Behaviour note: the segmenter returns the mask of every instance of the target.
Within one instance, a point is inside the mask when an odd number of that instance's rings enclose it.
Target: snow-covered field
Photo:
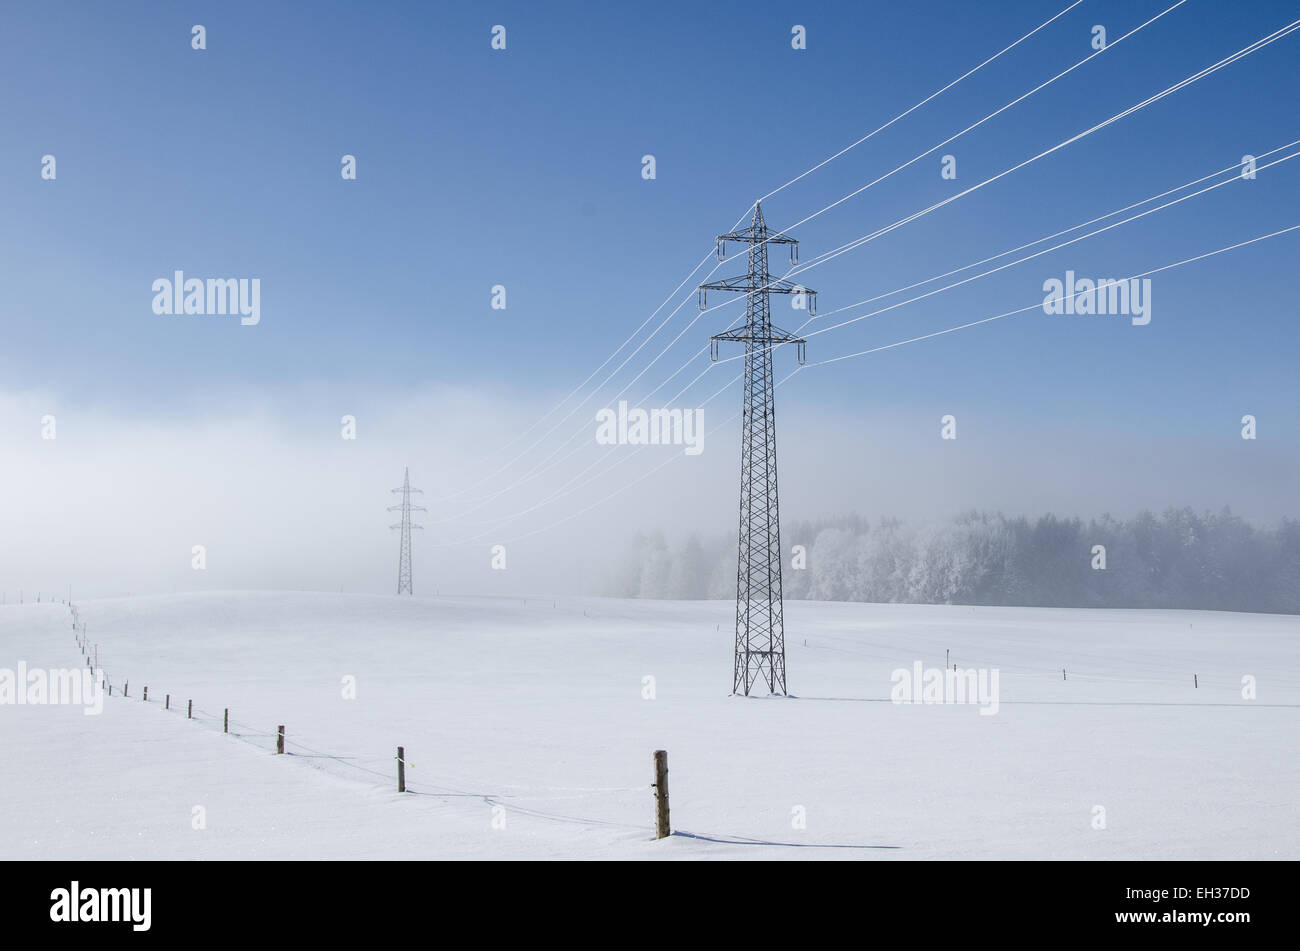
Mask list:
[[[1300,858],[1300,618],[1242,614],[786,603],[790,698],[730,698],[732,604],[574,599],[399,598],[332,594],[239,592],[84,601],[77,607],[115,692],[97,717],[70,706],[0,706],[0,858],[1289,858]],[[0,667],[71,668],[82,664],[66,605],[0,606]],[[960,667],[998,670],[1001,707],[991,716],[974,706],[889,703],[895,668],[944,667],[946,649]],[[654,841],[651,753],[669,751],[673,838]],[[396,793],[396,746],[407,748],[409,794]],[[286,724],[290,756],[273,755],[275,725]],[[1245,675],[1257,679],[1257,699],[1242,699]],[[228,706],[235,736],[221,735],[221,714]],[[348,677],[355,678],[355,700],[343,697]]]

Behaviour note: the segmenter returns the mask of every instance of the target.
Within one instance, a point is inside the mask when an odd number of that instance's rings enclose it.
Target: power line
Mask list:
[[[932,94],[859,139],[764,195],[757,202],[764,201],[850,151],[955,86],[962,81],[1011,50],[1077,6],[1082,0],[1074,2],[1015,41]]]
[[[1243,163],[1237,162],[1209,174],[1078,224],[1013,248],[898,289],[836,308],[818,315],[823,319],[843,311],[879,300],[970,269],[1063,235],[1164,197],[1231,171],[1239,174],[1243,167]],[[1300,143],[1299,139],[1256,156],[1258,160]]]
[[[981,182],[890,225],[817,256],[812,262],[791,269],[783,277],[800,273],[843,254],[964,197],[1030,164],[1119,121],[1209,75],[1267,46],[1300,28],[1300,19],[1290,24],[1168,87],[1160,92],[1061,142]]]
[[[821,254],[808,263],[794,266],[782,275],[782,279],[797,275],[859,247],[966,196],[1030,164],[1119,121],[1209,75],[1267,46],[1300,28],[1300,19],[1270,34],[1265,36],[1221,60],[1190,75],[1163,90],[1021,162],[975,185],[890,224]]]
[[[1045,302],[1041,300],[1028,306],[933,333],[801,366],[775,383],[778,388],[800,372],[839,361],[892,349],[1042,307]],[[652,477],[683,456],[674,454],[631,481],[625,483],[606,495],[544,526],[514,535],[504,540],[512,543],[550,531],[604,504],[613,498]],[[1241,248],[1288,233],[1300,230],[1299,224],[1282,229],[1124,278],[1109,283],[1138,279]],[[735,413],[709,430],[704,436],[707,440],[742,415]],[[705,406],[728,389],[740,378],[739,373],[702,402],[701,407]],[[464,544],[478,539],[469,538],[436,546],[445,547]],[[1078,293],[1068,296],[1072,299]]]
[[[938,97],[1028,39],[1078,5],[1082,0],[1074,2],[1015,41],[946,85],[848,146],[771,191],[763,199],[774,195],[833,161],[895,123]],[[701,260],[649,317],[638,326],[588,377],[541,417],[502,446],[498,451],[503,451],[520,440],[566,403],[581,390],[630,343],[689,281],[699,270],[713,252],[709,252]],[[615,371],[606,378],[588,398],[572,410],[560,422],[527,448],[512,458],[480,481],[487,481],[506,471],[530,452],[584,404],[626,364],[637,351],[634,351]],[[466,488],[440,498],[437,502],[451,501],[464,495],[470,488]],[[652,360],[636,379],[655,364],[672,345],[672,344]],[[739,226],[746,216],[755,206],[751,205],[733,225],[733,229]],[[664,324],[662,322],[641,345],[647,344]],[[513,483],[501,491],[509,491],[518,483]],[[680,305],[669,315],[669,320],[680,309]],[[690,322],[691,327],[699,319],[699,315]],[[490,501],[501,493],[489,497],[484,501]],[[684,329],[673,342],[674,344],[685,331]],[[460,514],[470,514],[476,508]],[[716,265],[709,276],[717,270]],[[1179,4],[1187,1],[1179,0]]]
[[[1180,203],[1226,185],[1242,180],[1240,174],[1235,174],[1227,179],[1151,208],[1139,213],[1112,223],[1103,227],[1020,258],[955,282],[868,313],[859,315],[809,333],[808,337],[820,335],[909,304],[1000,271],[1086,239]],[[1266,169],[1296,157],[1300,152],[1296,152],[1270,162],[1256,166],[1256,171]],[[1280,148],[1286,148],[1300,143],[1299,139]],[[1206,180],[1202,178],[1191,184]],[[1108,217],[1121,212],[1112,212]],[[1276,149],[1266,155],[1280,150]],[[725,362],[736,358],[728,358]],[[1189,187],[1185,185],[1180,188]]]
[[[706,253],[689,273],[658,307],[580,384],[541,417],[502,446],[498,451],[503,451],[535,428],[577,393],[626,347],[659,312],[691,279],[712,255],[712,251]],[[482,480],[493,478],[513,465],[521,456],[517,455]],[[468,491],[468,487],[435,500],[439,503],[455,499]],[[531,450],[531,446],[525,453]]]
[[[447,518],[437,520],[443,522],[457,521],[466,515],[471,514],[502,495],[526,483],[547,470],[545,464],[584,431],[579,429],[521,476],[504,487],[479,499],[468,509]],[[680,310],[690,298],[684,298],[648,337],[580,403],[576,405],[557,423],[528,448],[514,458],[509,465],[521,458],[542,442],[587,403],[625,366]],[[648,370],[702,315],[697,315],[674,339],[669,345],[615,395],[615,401]],[[706,279],[718,270],[723,262],[719,261],[706,275]]]
[[[826,365],[848,359],[895,348],[908,344],[944,335],[1042,307],[1046,304],[1071,300],[1087,290],[1082,290],[1065,296],[1039,301],[1034,304],[942,330],[886,345],[839,356],[807,365],[804,369]],[[1300,229],[1300,223],[1289,227],[1166,265],[1123,278],[1097,283],[1096,291],[1121,283],[1142,278],[1243,247]]]
[[[819,330],[808,336],[814,336],[905,305],[975,280],[1108,230],[1235,181],[1242,180],[1238,171],[1227,179],[1173,201],[1161,205],[1089,233],[968,278],[878,310],[867,313]],[[876,300],[908,290],[1024,249],[1132,209],[1232,170],[1242,170],[1241,162],[1205,176],[1082,223],[982,260],[871,298],[867,302]],[[569,494],[568,487],[580,479],[603,460],[597,459],[575,474],[548,497],[520,511],[482,524],[498,525],[513,521]],[[1258,160],[1300,143],[1300,138],[1288,144],[1265,152],[1256,157],[1256,172],[1296,157],[1296,153],[1268,163],[1258,164]],[[673,403],[711,371],[713,364],[709,364],[668,402]],[[739,357],[729,357],[718,362],[731,362]],[[636,404],[639,406],[652,395],[653,391]],[[796,336],[807,322],[795,331]],[[574,487],[590,484],[591,480]],[[834,313],[848,308],[838,308]],[[738,375],[731,382],[738,380]]]
[[[789,231],[836,207],[934,152],[1030,97],[1094,58],[1103,54],[1183,4],[1188,0],[1178,0],[1174,4],[1155,16],[1064,70],[957,133],[882,176],[846,195],[816,212],[786,227],[783,231]]]
[[[996,175],[974,186],[918,212],[863,237],[855,240],[829,252],[825,252],[807,264],[794,267],[786,272],[786,276],[800,273],[856,248],[867,242],[890,232],[901,226],[940,208],[969,194],[1038,160],[1060,149],[1118,121],[1163,98],[1174,93],[1206,76],[1211,74],[1264,47],[1287,35],[1300,26],[1300,19],[1291,24],[1260,39],[1214,64],[1188,76],[1179,82],[1113,116],[1074,136],[1064,140],[1051,148],[1047,149],[1028,159],[1011,167]],[[1104,50],[1100,50],[1088,57],[1044,83],[1010,103],[1006,106],[965,130],[963,132],[972,128],[1018,102],[1054,81],[1058,78]],[[1177,7],[1186,0],[1179,0],[1179,2],[1168,8],[1160,14],[1152,18],[1107,46],[1106,48],[1112,47]],[[546,457],[542,464],[554,457],[556,453],[563,449],[564,445],[581,435],[580,429],[563,444]],[[696,359],[697,354],[690,357],[685,364],[667,378],[670,380],[680,373]],[[494,498],[513,488],[520,483],[516,483],[498,492]],[[873,182],[851,194],[856,194],[875,183]],[[687,388],[694,384],[705,373],[701,373]],[[808,220],[823,212],[818,212],[802,221]],[[821,211],[826,210],[841,202],[836,202]],[[564,457],[560,461],[569,458],[572,453]],[[663,384],[661,383],[652,393],[658,390]],[[645,373],[643,369],[642,374],[638,374],[638,378]],[[776,283],[769,282],[769,287]],[[947,143],[941,143],[937,148]],[[626,391],[627,387],[619,393]],[[718,270],[715,265],[714,271]],[[533,472],[537,470],[535,466]]]
[[[1091,54],[1054,76],[1050,79],[1042,83],[996,110],[974,123],[964,129],[927,150],[919,154],[912,159],[889,172],[884,175],[879,177],[838,200],[809,215],[783,230],[788,231],[813,219],[853,197],[860,194],[864,191],[885,180],[900,171],[908,167],[921,159],[955,140],[966,133],[974,129],[1000,114],[1018,103],[1023,101],[1067,74],[1095,57],[1119,44],[1119,43],[1135,34],[1144,28],[1178,7],[1179,6],[1186,2],[1186,0],[1180,0],[1156,16],[1148,20],[1104,47],[1100,50],[1095,51]],[[847,245],[843,246],[839,249],[835,249],[831,252],[827,252],[812,261],[808,264],[803,266],[793,267],[784,274],[782,278],[788,277],[793,274],[797,274],[816,266],[826,260],[830,260],[839,255],[839,253],[843,253],[856,247],[861,243],[865,243],[865,240],[861,239],[857,239],[858,243],[851,242]],[[685,364],[672,374],[668,379],[670,380],[681,372],[699,355],[697,354],[689,358],[686,364]],[[903,113],[901,114],[885,126],[882,126],[881,129],[885,128],[893,122],[905,115],[924,103],[930,101],[927,99]],[[665,348],[648,366],[639,373],[637,379],[656,362],[669,348]],[[786,183],[786,185],[790,184],[812,171],[827,163],[824,162],[819,165]],[[692,325],[705,313],[711,312],[709,308],[702,309],[701,314],[691,321],[691,325]],[[924,210],[913,217],[920,217],[920,216],[928,213],[935,208],[939,206],[932,206],[932,208]],[[873,235],[867,236],[866,240],[870,240],[876,237],[880,236],[880,234],[887,233],[887,231],[883,231]],[[856,145],[872,136],[876,133],[872,132],[860,139],[858,143],[853,143]],[[939,91],[941,92],[955,85],[960,79]],[[896,226],[907,222],[915,218],[910,218],[898,223],[896,223]],[[574,438],[578,433],[568,439],[566,443],[561,445],[560,449]],[[508,491],[517,486],[513,484],[502,491]],[[996,56],[980,65],[982,66],[993,60]],[[678,338],[674,339],[673,344],[683,334],[679,333]],[[779,188],[776,191],[779,191],[786,186],[784,185]],[[1062,11],[1062,14],[1072,8],[1072,7]],[[1035,30],[1025,36],[1032,35],[1033,32],[1038,32]],[[963,79],[970,74],[969,72],[962,77]],[[843,154],[843,151],[847,151],[849,149],[846,149],[836,155]],[[957,197],[962,197],[960,195],[956,196],[955,195],[953,200]],[[847,148],[855,147],[851,145]],[[935,98],[932,95],[930,99]],[[680,303],[677,308],[680,309]],[[775,194],[775,191],[774,192],[768,194]],[[1061,14],[1057,14],[1058,18]],[[1038,29],[1042,29],[1041,25]],[[833,160],[836,156],[832,156]],[[891,230],[895,226],[891,226]],[[635,379],[631,382],[635,383]],[[466,515],[470,513],[462,513]],[[878,128],[876,132],[880,131]],[[716,271],[717,267],[713,269]],[[675,309],[674,314],[677,313]],[[684,333],[685,329],[681,332]],[[1023,40],[1026,37],[1022,37]],[[1017,41],[1018,44],[1021,41]],[[547,458],[551,458],[549,455]],[[625,386],[624,393],[626,390]],[[1051,22],[1050,20],[1046,22]],[[1006,48],[1010,49],[1011,47]]]
[[[1004,252],[924,280],[830,312],[835,313],[859,304],[881,299],[934,281],[1050,240],[1185,189],[1230,171],[1235,172],[1231,177],[1213,185],[1092,232],[966,279],[889,306],[816,331],[812,336],[894,309],[999,271],[1137,219],[1211,190],[1241,179],[1240,171],[1244,163],[1236,163],[1215,172],[1154,195],[1079,224]],[[569,490],[571,486],[604,460],[597,459],[572,476],[549,496],[522,510],[500,518],[479,524],[498,525],[508,523],[560,499],[594,480],[588,480]],[[1299,139],[1256,156],[1256,172],[1293,158],[1295,154],[1260,165],[1259,160],[1300,143]],[[708,364],[696,377],[685,385],[668,403],[672,404],[710,372],[713,364]],[[638,407],[657,391],[657,387],[638,402]],[[730,362],[738,357],[730,357],[718,362]],[[796,336],[809,321],[795,331]],[[564,458],[573,456],[573,451]]]
[[[855,306],[888,297],[942,278],[996,259],[1043,242],[1104,219],[1158,199],[1174,192],[1187,188],[1233,169],[1241,169],[1241,162],[1192,181],[1129,205],[1106,214],[1039,239],[1011,250],[1002,252],[998,254],[944,273],[897,289],[857,303],[836,309],[829,313],[837,313]],[[873,312],[817,331],[809,336],[813,336],[858,320],[875,315],[924,298],[948,289],[952,288],[1014,265],[1031,259],[1049,251],[1058,249],[1067,245],[1110,229],[1119,225],[1136,219],[1187,199],[1201,194],[1205,192],[1237,180],[1239,176],[1235,176],[1225,181],[1174,201],[1166,203],[1160,206],[1106,227],[1045,250],[999,267],[991,269],[973,277],[948,285],[944,287]],[[700,351],[675,372],[657,386],[636,404],[640,406],[664,385],[686,368],[703,351]],[[522,514],[526,514],[547,503],[548,499],[521,512],[482,524],[499,524],[510,521]],[[676,400],[707,374],[711,367],[708,366],[703,370],[670,400],[670,404]],[[593,463],[573,477],[558,489],[551,499],[561,497],[565,494],[564,489],[575,480],[583,475],[598,463]],[[1261,154],[1257,158],[1263,158],[1296,144],[1300,139],[1296,141]],[[1294,157],[1288,155],[1286,158],[1273,162],[1257,166],[1258,171]],[[583,447],[579,446],[558,461],[562,462],[570,458]],[[810,323],[812,318],[808,318],[794,333],[797,334]],[[561,449],[580,434],[580,432],[569,438]],[[721,362],[729,362],[739,357],[724,358]],[[627,387],[619,394],[626,391]],[[713,310],[718,308],[709,308]]]

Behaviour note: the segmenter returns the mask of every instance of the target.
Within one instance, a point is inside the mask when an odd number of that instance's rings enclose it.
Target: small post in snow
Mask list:
[[[148,702],[148,690],[147,685],[143,689],[143,702]]]
[[[655,779],[654,785],[656,801],[656,838],[661,839],[671,835],[669,801],[667,754],[665,750],[656,750],[653,755]]]
[[[193,711],[192,703],[192,699],[187,701],[187,719],[192,719],[192,709]]]
[[[1194,689],[1198,689],[1198,677],[1195,673],[1194,676]]]
[[[165,709],[170,710],[170,695],[166,693],[165,698]]]
[[[405,770],[404,747],[400,746],[397,749],[397,765],[398,787],[398,792],[403,794],[406,790],[405,779]]]
[[[285,729],[284,725],[278,725],[277,729],[276,752],[278,754],[284,754],[285,736]]]
[[[223,717],[223,733],[229,733],[229,713],[228,708],[224,708]]]

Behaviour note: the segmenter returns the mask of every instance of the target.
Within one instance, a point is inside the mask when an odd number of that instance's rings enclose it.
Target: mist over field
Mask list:
[[[722,427],[691,457],[678,446],[603,446],[596,444],[598,397],[574,414],[560,432],[573,438],[505,466],[545,430],[526,432],[537,400],[504,389],[432,387],[377,394],[325,387],[217,389],[191,401],[159,407],[85,405],[42,393],[0,394],[0,524],[0,591],[64,591],[96,596],[239,588],[389,592],[395,580],[397,544],[388,507],[406,466],[426,508],[413,541],[415,593],[566,593],[730,598],[734,579],[735,496],[739,459],[737,423]],[[1033,574],[997,583],[998,565],[983,566],[983,580],[954,567],[961,580],[881,580],[881,567],[861,567],[886,550],[935,551],[977,531],[942,527],[971,509],[1026,518],[1094,519],[1109,511],[1121,521],[1172,507],[1241,516],[1223,528],[1234,545],[1256,528],[1265,535],[1295,515],[1293,486],[1300,477],[1296,452],[1240,439],[1235,426],[1225,425],[1219,447],[1184,439],[1152,442],[1138,455],[1138,437],[1048,427],[1010,437],[998,433],[995,420],[964,413],[958,440],[939,439],[939,412],[920,407],[908,416],[832,416],[796,398],[782,414],[781,469],[783,544],[808,547],[808,572],[788,571],[788,597],[1049,604],[1053,603],[1191,606],[1176,591],[1204,594],[1200,584],[1166,589],[1159,568],[1132,560],[1120,542],[1105,573],[1087,571],[1090,547],[1109,538],[1106,527],[1053,534],[1041,528],[1019,552],[1041,551],[1114,583],[1103,589],[1044,587]],[[675,585],[654,580],[662,568],[650,566],[645,583],[611,578],[611,564],[627,556],[637,534],[663,536],[671,549],[696,535],[708,553],[704,575]],[[1216,598],[1213,605],[1254,603],[1250,594],[1279,586],[1260,577]],[[993,552],[1004,534],[1025,532],[1003,523],[987,542]],[[901,519],[906,528],[865,531],[881,519]],[[193,546],[206,546],[206,568],[192,569]],[[505,571],[491,567],[495,544],[506,547]],[[45,416],[54,416],[54,439],[42,439]],[[355,418],[355,439],[342,438],[347,415]],[[1247,580],[1255,569],[1239,564],[1227,571]],[[1265,559],[1270,545],[1260,541],[1250,553]],[[721,410],[705,419],[714,428],[726,418]],[[858,434],[828,453],[846,430]],[[982,557],[968,545],[961,558]],[[1213,453],[1215,466],[1195,462]]]

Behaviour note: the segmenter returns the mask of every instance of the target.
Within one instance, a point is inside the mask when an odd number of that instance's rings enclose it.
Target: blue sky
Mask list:
[[[340,407],[434,385],[492,394],[526,423],[578,383],[653,310],[752,201],[911,106],[1068,5],[1068,0],[915,3],[541,4],[7,3],[0,14],[0,206],[3,210],[0,389],[47,394],[65,413],[91,407],[125,421],[218,418],[235,391],[274,416],[275,394],[312,391],[331,427]],[[1296,233],[1155,277],[1152,324],[1026,315],[800,374],[780,394],[783,428],[821,420],[860,445],[874,440],[867,418],[933,429],[940,412],[964,412],[969,434],[1023,435],[1023,452],[1064,428],[1139,447],[1152,438],[1237,450],[1240,416],[1255,413],[1270,441],[1272,472],[1297,473]],[[824,312],[1013,247],[1300,138],[1296,34],[948,207],[804,275]],[[1190,2],[954,144],[795,230],[805,260],[953,194],[1137,102],[1300,16],[1297,2]],[[1049,276],[1121,277],[1300,222],[1300,159],[955,291],[813,339],[810,361],[877,346],[1034,303]],[[1090,0],[920,110],[766,202],[768,224],[782,228],[868,182],[1088,55],[1094,23],[1113,40],[1174,2]],[[260,277],[262,323],[154,316],[150,283],[179,269],[198,277]],[[740,305],[705,316],[629,393],[638,399],[740,315]],[[692,299],[604,395],[610,395],[696,314]],[[693,406],[736,370],[731,363],[682,399]],[[940,153],[957,157],[957,181],[939,177]],[[358,180],[340,179],[341,155],[357,156]],[[802,319],[777,300],[776,321],[792,330]],[[58,180],[41,181],[42,155],[56,155]],[[507,286],[507,310],[489,308],[492,285]],[[190,27],[206,26],[207,50],[190,49]],[[490,49],[492,25],[507,27],[507,50]],[[791,49],[791,25],[807,27],[807,50]],[[656,156],[657,179],[641,179],[641,155]],[[739,407],[738,389],[717,401],[724,417]]]

